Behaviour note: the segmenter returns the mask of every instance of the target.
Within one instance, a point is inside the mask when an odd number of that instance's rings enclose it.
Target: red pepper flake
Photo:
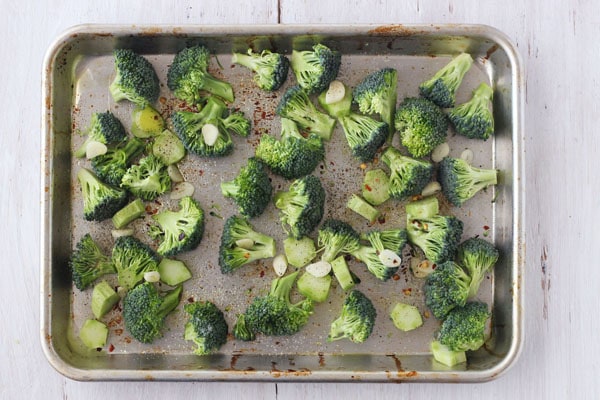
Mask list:
[[[489,226],[485,225],[483,227],[484,230],[488,230],[491,228]]]
[[[159,101],[161,104],[165,104],[167,101],[167,99],[166,98],[161,96],[159,99]]]
[[[194,302],[194,298],[192,297],[190,297],[187,299],[188,303],[193,303]]]
[[[110,344],[108,348],[109,353],[110,352],[113,352],[115,348],[113,344]]]
[[[394,281],[398,281],[400,278],[400,276],[396,274],[395,273],[392,277],[392,278]]]
[[[384,224],[386,221],[386,219],[385,214],[380,214],[379,218],[378,216],[378,221],[380,224]]]
[[[402,289],[404,290],[402,291],[405,296],[410,296],[412,292],[412,288],[404,288],[406,289]]]
[[[249,259],[250,257],[250,253],[246,253],[242,256],[246,259]]]
[[[261,273],[259,275],[261,278],[264,277],[265,273],[264,270],[259,272]]]
[[[115,329],[114,332],[116,335],[120,335],[119,336],[123,334],[123,329],[119,328],[117,329]]]
[[[373,189],[369,186],[371,185],[365,184],[364,186],[367,191],[371,192],[372,190]]]

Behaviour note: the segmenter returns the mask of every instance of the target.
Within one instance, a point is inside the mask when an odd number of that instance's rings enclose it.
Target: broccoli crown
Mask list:
[[[475,237],[466,240],[458,246],[456,262],[460,265],[467,271],[471,279],[469,293],[469,297],[474,297],[477,293],[480,285],[487,271],[493,268],[499,257],[499,252],[492,244],[480,238]]]
[[[114,51],[116,75],[113,81],[109,87],[109,91],[116,102],[126,99],[142,107],[155,102],[158,97],[160,89],[158,77],[151,63],[144,57],[128,49],[118,49]]]
[[[234,111],[236,112],[231,112],[228,116],[222,119],[223,126],[227,131],[235,133],[241,136],[245,137],[249,136],[251,129],[251,124],[249,120],[245,117],[243,113],[239,111]]]
[[[300,86],[296,85],[288,89],[282,97],[277,107],[276,112],[278,116],[290,119],[297,123],[300,128],[317,135],[326,140],[330,139],[335,123],[335,119],[324,113],[319,111],[311,101],[308,95]]]
[[[330,262],[336,258],[339,253],[351,253],[357,250],[360,246],[360,236],[350,225],[342,221],[335,219],[327,219],[322,225],[318,233],[318,245],[323,249],[322,260]]]
[[[245,320],[252,332],[261,333],[270,336],[292,335],[298,332],[307,322],[313,311],[313,304],[309,299],[305,299],[293,305],[290,300],[290,292],[294,282],[299,272],[297,271],[289,275],[283,277],[277,278],[272,281],[270,292],[265,296],[255,297],[245,312]]]
[[[91,163],[94,171],[101,180],[109,184],[117,186],[121,184],[122,178],[129,167],[132,159],[138,155],[143,151],[145,146],[143,142],[137,138],[132,138],[124,144],[109,148],[105,154],[93,158]]]
[[[245,314],[238,314],[236,322],[232,330],[234,337],[239,340],[246,341],[252,341],[256,338],[255,334],[252,330],[249,325],[246,321],[246,317]]]
[[[126,205],[127,201],[127,191],[104,183],[91,172],[83,167],[78,172],[77,177],[82,189],[84,219],[88,221],[102,221],[112,217],[118,211]]]
[[[412,196],[420,194],[425,187],[430,181],[432,177],[434,169],[432,164],[424,160],[420,160],[402,155],[396,148],[390,147],[383,153],[381,158],[386,165],[390,168],[390,183],[389,192],[390,196],[398,200],[404,200]]]
[[[388,267],[383,264],[379,256],[379,251],[375,248],[371,246],[361,246],[359,248],[351,252],[351,254],[366,265],[369,272],[375,276],[378,279],[382,281],[386,281],[392,277],[398,270],[399,266],[392,267]]]
[[[324,159],[325,153],[323,143],[319,136],[312,134],[305,138],[299,133],[294,122],[286,118],[282,118],[282,138],[278,140],[267,134],[263,134],[256,149],[256,157],[260,159],[275,173],[282,176],[287,179],[295,179],[312,173],[318,164]]]
[[[255,72],[254,79],[259,88],[268,91],[274,91],[280,88],[286,80],[290,64],[288,59],[282,54],[272,52],[268,50],[264,50],[260,53],[253,53],[250,48],[246,54],[240,53],[234,53],[232,57],[232,63],[238,64],[246,67]]]
[[[296,180],[290,186],[288,191],[281,191],[275,194],[274,199],[275,206],[282,211],[280,219],[286,232],[297,239],[307,235],[312,232],[322,219],[324,212],[325,192],[319,179],[311,174]]]
[[[394,118],[394,113],[396,108],[397,94],[397,71],[392,68],[384,68],[366,76],[353,90],[353,101],[358,105],[360,112],[368,114],[379,114],[390,130],[393,130]]]
[[[272,188],[271,182],[264,164],[257,157],[252,157],[248,159],[247,165],[241,168],[237,176],[231,181],[221,182],[221,191],[223,196],[231,198],[235,201],[241,214],[248,217],[255,217],[261,215],[271,200]]]
[[[167,166],[157,157],[152,154],[141,159],[137,165],[132,165],[125,173],[122,178],[121,186],[126,188],[134,195],[144,200],[150,201],[162,194],[171,190],[171,180],[168,174]]]
[[[115,266],[118,276],[119,285],[128,290],[132,288],[144,279],[144,273],[158,270],[158,257],[151,248],[133,236],[126,236],[117,238],[112,251],[112,261]]]
[[[458,133],[469,138],[486,140],[493,134],[494,128],[494,121],[493,114],[490,108],[493,96],[493,89],[485,83],[481,83],[479,87],[473,92],[473,97],[467,102],[457,106],[450,111],[448,116]]]
[[[248,221],[244,218],[234,215],[226,220],[221,238],[219,253],[219,263],[222,273],[230,273],[247,264],[260,259],[274,257],[276,249],[274,239],[264,234],[255,231]]]
[[[467,53],[462,53],[453,59],[446,65],[435,73],[433,77],[422,83],[419,87],[420,95],[432,101],[437,105],[444,108],[453,107],[455,103],[455,97],[456,91],[462,82],[464,76],[471,66],[473,61],[472,57]]]
[[[361,292],[355,289],[350,292],[346,298],[343,304],[340,316],[332,322],[330,331],[327,340],[329,342],[341,339],[346,338],[356,343],[361,343],[368,339],[373,329],[377,313],[375,308],[370,300]]]
[[[447,316],[450,311],[456,307],[465,305],[469,292],[470,278],[467,274],[459,265],[452,261],[447,261],[437,265],[433,272],[427,276],[424,287],[425,297],[425,302],[436,318],[442,320]]]
[[[162,336],[161,330],[164,324],[165,317],[178,305],[181,292],[181,286],[168,292],[163,296],[159,293],[153,284],[148,282],[145,282],[128,291],[123,301],[123,318],[126,329],[135,339],[143,343],[149,343]]]
[[[341,54],[337,51],[332,50],[326,46],[320,43],[313,46],[312,50],[300,51],[293,50],[291,58],[291,67],[296,77],[297,82],[307,93],[323,92],[329,85],[337,76],[341,63]]]
[[[392,251],[400,256],[403,249],[407,242],[407,233],[406,229],[390,229],[388,230],[375,230],[368,232],[364,235],[366,240],[379,252],[380,252],[386,249]]]
[[[448,121],[442,110],[432,102],[424,98],[406,98],[399,107],[395,115],[395,128],[399,133],[402,145],[406,147],[412,156],[417,157],[422,157],[426,156],[432,152],[434,148],[442,143],[446,140],[448,125]]]
[[[440,163],[438,173],[438,179],[442,188],[442,191],[446,198],[454,205],[458,207],[471,198],[481,190],[491,185],[497,184],[497,170],[493,169],[485,169],[473,167],[466,161],[459,158],[445,157]]]
[[[234,95],[232,86],[228,83],[218,79],[211,75],[208,71],[210,56],[209,50],[205,46],[199,45],[183,49],[175,55],[174,59],[167,72],[167,85],[169,89],[173,91],[176,97],[191,104],[199,104],[204,98],[203,92],[207,92],[220,97],[227,101],[234,102]]]
[[[447,346],[453,351],[473,351],[479,349],[485,342],[486,323],[491,314],[488,310],[488,306],[484,303],[478,302],[470,302],[461,307],[457,307],[450,311],[442,324],[439,334],[439,341],[443,344]]]
[[[418,247],[423,251],[427,259],[434,263],[440,263],[452,259],[455,253],[463,231],[463,223],[457,217],[450,216],[435,215],[427,218],[413,219],[409,219],[407,226],[407,234],[409,242]]]
[[[116,272],[115,268],[109,256],[105,255],[89,234],[83,236],[76,245],[71,257],[69,265],[72,273],[73,284],[80,290],[84,290],[97,279],[102,276],[107,274],[111,274]]]
[[[384,122],[378,121],[368,116],[350,112],[348,115],[339,117],[339,121],[342,126],[348,143],[352,151],[353,156],[364,162],[373,160],[379,148],[385,143],[388,136],[388,125]]]
[[[124,127],[119,119],[114,114],[109,111],[102,113],[93,113],[91,119],[90,124],[87,129],[83,132],[87,137],[83,144],[79,148],[75,150],[74,155],[79,158],[85,157],[87,145],[92,141],[96,141],[105,144],[110,144],[120,142],[126,140],[127,134]]]
[[[229,132],[239,130],[244,131],[243,122],[240,122],[238,116],[234,117],[227,122],[229,128],[226,128],[224,121],[223,116],[227,110],[226,104],[214,97],[210,97],[205,105],[200,112],[181,111],[177,112],[172,115],[172,122],[174,130],[188,151],[200,156],[215,157],[225,156],[231,153],[233,149],[233,143]],[[209,124],[218,128],[218,136],[214,143],[208,145],[202,133],[203,127]]]
[[[176,211],[165,210],[153,216],[153,218],[160,226],[160,228],[156,226],[152,228],[154,236],[163,238],[157,249],[158,254],[162,256],[172,256],[182,252],[192,250],[196,248],[202,239],[204,231],[204,213],[202,208],[199,203],[190,196],[185,196],[179,202],[180,209]]]
[[[184,311],[191,315],[185,326],[184,336],[185,340],[192,340],[197,346],[194,353],[198,355],[204,355],[209,354],[219,349],[227,340],[228,327],[223,313],[216,305],[209,301],[204,302],[199,302],[189,303],[184,306]]]

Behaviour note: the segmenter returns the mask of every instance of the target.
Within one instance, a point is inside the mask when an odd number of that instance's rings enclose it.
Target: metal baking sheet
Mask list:
[[[347,381],[395,382],[399,381],[474,382],[494,379],[516,361],[523,340],[522,275],[524,258],[522,93],[523,77],[518,54],[506,36],[491,27],[472,25],[310,26],[130,26],[83,25],[71,29],[56,40],[47,53],[44,69],[43,140],[44,146],[41,315],[42,345],[49,361],[61,374],[77,380],[158,380]],[[268,260],[250,265],[231,275],[221,275],[216,253],[224,218],[236,212],[234,204],[220,195],[219,182],[232,179],[253,151],[262,132],[279,133],[280,125],[274,111],[282,92],[295,81],[291,72],[284,89],[269,95],[256,88],[249,70],[230,64],[231,51],[268,48],[290,55],[292,48],[302,49],[320,41],[343,53],[339,79],[353,87],[368,73],[387,66],[399,70],[398,99],[417,95],[418,85],[460,52],[469,52],[475,60],[457,95],[457,104],[467,100],[472,90],[483,80],[494,86],[495,137],[482,143],[449,133],[450,154],[457,157],[466,147],[474,151],[474,165],[501,170],[499,185],[479,195],[459,209],[442,202],[442,213],[457,215],[465,224],[464,238],[483,234],[499,248],[503,257],[482,285],[479,298],[492,306],[492,337],[483,348],[469,356],[469,363],[447,368],[433,362],[428,345],[440,323],[433,317],[425,318],[423,327],[408,333],[397,330],[388,317],[391,306],[399,301],[414,304],[425,314],[421,280],[414,278],[408,269],[409,256],[395,278],[383,283],[371,276],[363,265],[352,261],[349,266],[362,280],[358,288],[366,293],[377,307],[378,316],[373,335],[362,345],[345,340],[326,343],[329,325],[339,312],[345,293],[334,283],[328,301],[317,305],[309,323],[300,333],[289,337],[259,337],[253,342],[236,341],[233,337],[213,356],[194,356],[192,344],[182,339],[186,316],[180,307],[167,318],[164,337],[147,346],[130,338],[124,329],[119,310],[114,310],[102,319],[110,328],[108,344],[102,352],[86,350],[76,336],[83,321],[91,317],[90,302],[91,290],[80,292],[69,282],[68,261],[73,245],[88,231],[108,252],[112,245],[111,222],[91,223],[82,220],[81,197],[76,178],[77,170],[89,163],[70,156],[83,139],[73,132],[86,127],[93,112],[111,110],[129,127],[132,104],[113,102],[107,88],[114,75],[112,52],[114,48],[130,48],[148,58],[161,78],[161,96],[155,107],[166,117],[183,105],[166,88],[166,71],[175,53],[190,44],[204,43],[215,55],[209,71],[234,85],[236,99],[232,106],[243,111],[254,123],[249,138],[234,137],[235,153],[223,159],[204,159],[190,154],[179,166],[185,178],[196,187],[195,196],[207,213],[206,235],[197,250],[177,256],[189,266],[194,277],[184,284],[182,303],[192,300],[211,300],[223,310],[231,328],[237,313],[243,312],[253,296],[266,291],[275,275]],[[315,171],[327,189],[326,216],[349,221],[360,233],[373,228],[344,207],[349,194],[359,192],[365,169],[352,158],[340,127],[336,127],[332,140],[326,145],[327,158]],[[261,217],[251,220],[256,229],[276,237],[280,253],[284,236],[275,207],[270,205]],[[165,195],[159,201],[147,203],[148,215],[134,223],[137,238],[154,245],[145,232],[152,213],[177,205]],[[386,219],[375,228],[405,227],[404,203],[388,201],[381,207]],[[274,190],[286,189],[289,183],[273,175]],[[367,165],[367,170],[381,166],[378,162]]]

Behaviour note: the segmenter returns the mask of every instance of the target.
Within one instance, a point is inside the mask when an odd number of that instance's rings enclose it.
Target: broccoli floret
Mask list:
[[[88,221],[102,221],[112,217],[118,211],[126,205],[127,201],[127,191],[104,183],[91,172],[83,167],[78,172],[77,177],[81,186],[83,201],[83,207],[84,219]]]
[[[295,179],[312,173],[318,164],[323,160],[325,155],[323,143],[319,135],[311,134],[306,138],[301,135],[294,121],[286,118],[281,118],[282,131],[280,141],[268,134],[263,134],[256,149],[256,157],[260,159],[275,173],[282,176],[287,179]]]
[[[434,148],[441,144],[446,140],[448,125],[448,121],[442,110],[432,102],[423,98],[406,98],[399,107],[395,115],[395,127],[399,134],[402,145],[406,147],[412,156],[418,158],[426,156],[432,152]]]
[[[446,316],[453,308],[465,305],[469,292],[469,288],[471,279],[463,269],[459,265],[452,261],[447,261],[437,265],[433,272],[427,276],[424,288],[426,304],[436,318],[443,320]]]
[[[459,245],[458,248],[456,262],[467,271],[471,279],[469,291],[469,297],[474,297],[477,293],[480,285],[487,271],[493,268],[499,257],[499,252],[492,244],[480,238],[470,238]]]
[[[226,131],[232,132],[243,137],[249,136],[251,129],[251,124],[249,120],[244,116],[243,112],[239,111],[233,111],[235,112],[230,112],[228,116],[222,119],[222,124]]]
[[[381,281],[386,281],[392,277],[397,272],[399,265],[397,266],[389,267],[383,264],[379,255],[380,253],[378,250],[371,246],[361,246],[357,249],[349,253],[367,266],[368,271]]]
[[[124,236],[116,239],[112,252],[112,261],[115,266],[118,276],[119,285],[128,290],[132,288],[144,279],[144,273],[158,270],[158,265],[159,261],[158,257],[151,248],[133,236]]]
[[[356,343],[361,343],[368,339],[373,329],[377,313],[375,308],[370,300],[361,292],[355,289],[350,292],[346,298],[343,304],[340,316],[332,322],[330,331],[327,340],[329,342],[341,339],[346,338]]]
[[[174,96],[191,104],[199,104],[204,98],[203,92],[207,92],[220,97],[229,102],[234,102],[234,95],[232,87],[229,83],[216,78],[208,72],[208,68],[210,60],[210,54],[207,48],[199,45],[186,48],[177,53],[167,73],[167,87],[174,92]]]
[[[313,46],[311,50],[301,51],[293,50],[291,58],[291,67],[295,75],[299,86],[308,93],[323,92],[337,76],[341,63],[341,54],[337,51],[332,50],[326,46],[320,43]]]
[[[326,114],[317,110],[315,106],[311,101],[307,93],[299,86],[293,86],[287,90],[281,99],[277,107],[276,112],[278,116],[290,119],[297,123],[300,128],[318,136],[325,140],[329,140],[336,122],[333,118]]]
[[[176,308],[180,300],[182,288],[179,286],[163,295],[159,293],[152,283],[146,282],[137,286],[128,292],[123,301],[123,318],[125,327],[132,337],[143,343],[150,343],[162,336],[161,332],[163,327],[165,318],[172,310]]]
[[[232,63],[244,66],[255,72],[254,80],[261,89],[268,91],[274,91],[280,88],[286,80],[290,64],[288,59],[283,55],[278,53],[274,53],[268,50],[264,50],[260,53],[253,53],[250,48],[246,54],[240,53],[234,53],[232,57]]]
[[[462,53],[454,58],[445,66],[435,73],[433,77],[422,83],[419,87],[420,95],[432,101],[437,105],[444,108],[453,107],[455,103],[455,95],[456,91],[462,82],[464,76],[471,66],[473,62],[472,57],[467,53]]]
[[[339,253],[351,253],[357,250],[360,246],[360,236],[350,225],[342,221],[334,219],[327,219],[322,225],[318,233],[318,245],[323,251],[322,260],[330,262],[336,258]]]
[[[191,315],[185,326],[184,339],[193,341],[198,346],[193,352],[198,355],[204,355],[212,353],[218,350],[227,340],[228,327],[223,313],[216,305],[209,301],[204,302],[199,302],[189,303],[184,306],[184,311]]]
[[[254,229],[246,219],[234,215],[227,219],[224,226],[219,251],[219,263],[222,273],[230,273],[245,265],[260,259],[274,257],[276,250],[274,239],[264,234],[255,231]]]
[[[87,137],[83,144],[74,152],[74,157],[81,158],[86,155],[86,151],[88,144],[92,141],[100,142],[106,145],[123,141],[128,137],[124,127],[119,119],[109,111],[102,113],[92,113],[90,124],[88,127],[82,134],[87,135]]]
[[[157,100],[160,90],[158,77],[151,63],[144,57],[128,49],[118,49],[114,51],[116,75],[112,83],[110,84],[109,89],[114,101],[128,100],[142,107],[155,102]]]
[[[374,230],[360,236],[367,240],[368,240],[372,247],[373,247],[379,252],[387,249],[401,256],[403,249],[407,243],[407,233],[406,229],[389,229],[387,230]]]
[[[381,118],[388,126],[390,139],[394,131],[394,115],[396,107],[397,97],[397,71],[392,68],[385,68],[370,74],[366,78],[353,89],[353,100],[358,106],[361,112],[367,114],[379,114]]]
[[[153,225],[151,228],[151,236],[163,238],[157,249],[158,254],[162,256],[172,256],[182,252],[192,250],[196,248],[202,239],[204,231],[204,213],[202,208],[199,203],[190,196],[185,196],[179,202],[179,211],[164,210],[152,217],[160,226]]]
[[[100,179],[109,184],[117,186],[121,184],[122,178],[125,173],[131,164],[131,160],[141,153],[145,147],[144,143],[136,137],[123,144],[108,149],[105,154],[94,157],[91,164],[94,171]]]
[[[415,159],[401,154],[397,149],[390,147],[382,154],[381,160],[390,168],[389,193],[392,198],[402,201],[412,196],[421,194],[426,185],[431,181],[434,169],[432,164],[428,161]]]
[[[116,273],[116,270],[109,256],[103,253],[89,233],[83,236],[76,245],[69,263],[72,274],[73,283],[79,290],[83,290],[90,286],[94,281],[102,276],[109,274]]]
[[[438,179],[441,185],[443,194],[454,205],[458,207],[471,198],[481,190],[491,185],[497,185],[497,170],[493,169],[485,169],[473,167],[466,161],[459,158],[445,157],[440,163],[438,173]]]
[[[458,133],[469,138],[486,140],[493,134],[494,128],[494,120],[492,111],[490,107],[493,97],[493,91],[491,87],[485,83],[481,83],[473,92],[473,97],[467,102],[457,106],[449,112],[448,116]]]
[[[346,139],[352,151],[353,156],[364,162],[372,161],[380,147],[385,143],[388,136],[388,125],[384,122],[378,121],[368,116],[351,112],[348,115],[340,116],[339,121],[344,131]]]
[[[463,231],[463,223],[458,218],[451,216],[434,215],[430,217],[418,218],[407,217],[407,234],[409,242],[422,250],[426,258],[432,262],[438,264],[448,260],[452,259],[455,253]]]
[[[252,331],[249,325],[246,321],[246,317],[245,314],[238,314],[237,317],[236,322],[234,326],[232,331],[235,338],[239,340],[246,341],[253,341],[256,337],[255,332]]]
[[[241,214],[250,218],[259,216],[265,209],[271,200],[272,186],[265,166],[258,158],[252,157],[248,159],[247,165],[242,167],[236,177],[231,181],[222,182],[220,186],[223,196],[233,199],[236,203]]]
[[[286,232],[297,239],[309,234],[318,225],[322,218],[324,212],[325,192],[319,179],[312,175],[308,175],[293,182],[288,191],[281,191],[275,194],[274,199],[275,206],[281,210],[281,214],[280,219]]]
[[[457,307],[450,311],[442,324],[439,334],[439,341],[453,351],[473,351],[479,349],[484,343],[486,339],[486,324],[491,315],[486,304],[479,302],[470,302],[461,307]]]
[[[298,272],[297,271],[289,275],[274,279],[272,282],[270,292],[265,296],[255,297],[245,312],[245,321],[253,332],[260,333],[270,336],[292,335],[298,332],[307,322],[313,311],[313,303],[306,298],[295,304],[291,303],[290,298],[290,293]]]
[[[160,195],[170,191],[171,187],[171,179],[168,173],[167,166],[157,157],[152,154],[141,159],[137,165],[132,165],[124,174],[121,182],[121,186],[129,190],[134,195],[144,200],[148,201],[153,200]]]

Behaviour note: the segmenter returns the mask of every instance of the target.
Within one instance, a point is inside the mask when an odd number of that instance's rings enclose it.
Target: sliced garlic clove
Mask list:
[[[183,197],[192,196],[195,190],[194,186],[188,182],[180,182],[174,186],[170,194],[170,199],[175,200],[182,199]]]
[[[176,183],[183,182],[184,178],[177,166],[176,164],[172,164],[167,167],[167,171],[170,178],[171,178],[172,182]]]
[[[331,104],[336,103],[340,101],[344,98],[345,94],[345,87],[343,83],[339,81],[335,80],[330,83],[330,84],[325,96],[325,104]]]
[[[159,281],[160,279],[160,273],[157,271],[150,271],[144,273],[144,280],[147,282],[154,283]]]
[[[399,267],[402,261],[401,257],[399,256],[394,252],[390,250],[386,249],[383,249],[379,254],[379,258],[382,264],[388,268]]]
[[[125,228],[123,229],[116,229],[111,231],[111,234],[114,239],[121,237],[128,236],[132,236],[134,233],[134,229],[132,228]]]
[[[216,142],[218,138],[219,134],[219,132],[218,127],[212,124],[208,123],[203,126],[201,131],[202,135],[204,141],[207,146],[213,146]]]
[[[437,162],[435,163],[442,161],[445,157],[449,155],[450,149],[449,144],[445,142],[435,147],[431,154],[432,161]]]
[[[470,149],[466,149],[461,153],[460,158],[462,159],[468,163],[471,164],[473,160],[474,156],[474,154],[472,150]]]
[[[441,187],[440,183],[436,181],[431,181],[433,182],[428,183],[422,191],[421,194],[423,197],[427,197],[435,194],[441,191]]]
[[[87,144],[86,149],[86,158],[88,159],[92,159],[98,156],[106,154],[108,149],[106,145],[100,142],[96,141],[91,141]]]
[[[284,254],[280,254],[275,257],[273,261],[273,268],[276,274],[276,275],[280,277],[284,275],[287,270],[288,264],[286,256]]]
[[[235,242],[236,246],[241,248],[244,249],[248,250],[252,249],[255,243],[252,239],[244,238],[245,239],[240,239]]]
[[[310,273],[312,275],[317,278],[326,276],[331,271],[332,267],[330,263],[322,260],[317,262],[310,264],[306,267],[306,272]]]

